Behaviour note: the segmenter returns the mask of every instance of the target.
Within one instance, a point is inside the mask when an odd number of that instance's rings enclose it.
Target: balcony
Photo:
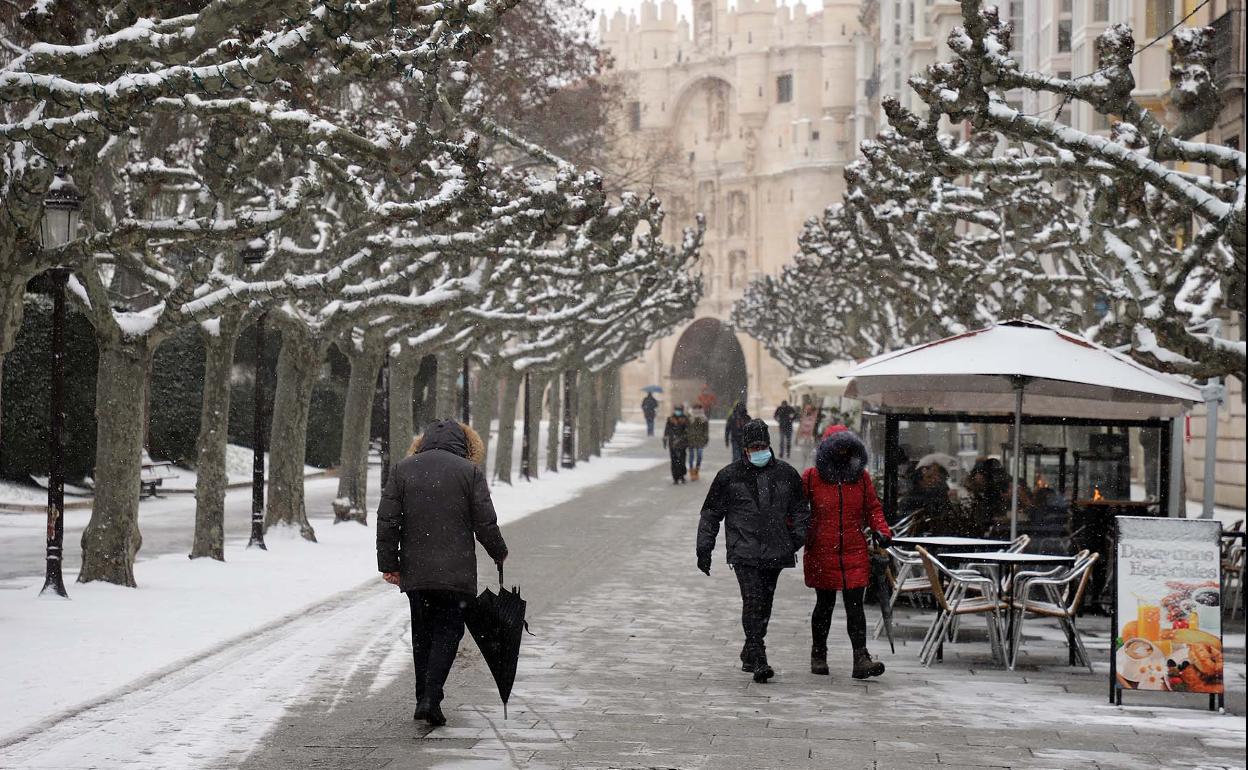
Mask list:
[[[1210,25],[1214,30],[1213,48],[1216,58],[1213,75],[1215,84],[1221,89],[1234,88],[1243,88],[1244,70],[1244,11],[1240,8],[1226,12]]]

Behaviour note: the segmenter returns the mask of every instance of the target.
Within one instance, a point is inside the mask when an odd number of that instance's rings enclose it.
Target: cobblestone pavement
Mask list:
[[[911,614],[903,621],[896,656],[880,641],[872,649],[890,668],[883,678],[862,682],[849,678],[850,652],[840,612],[834,621],[830,652],[831,678],[808,673],[810,592],[803,587],[799,569],[783,573],[768,642],[776,679],[760,686],[739,670],[740,608],[735,582],[718,551],[710,579],[696,571],[693,554],[697,512],[709,480],[676,488],[658,471],[633,474],[587,493],[582,499],[530,517],[504,530],[513,554],[507,570],[528,599],[532,637],[526,637],[508,718],[504,720],[495,689],[468,636],[447,690],[448,727],[432,730],[411,720],[413,704],[410,667],[388,680],[360,665],[346,697],[339,690],[295,705],[243,765],[259,769],[405,770],[419,768],[824,768],[1244,768],[1243,672],[1237,672],[1239,716],[1209,714],[1198,699],[1176,709],[1138,703],[1121,709],[1108,705],[1105,667],[1094,674],[1065,665],[1065,650],[1054,630],[1028,641],[1027,660],[1013,673],[992,665],[981,625],[968,623],[941,662],[925,670],[916,661],[923,614]],[[406,633],[372,667],[381,670],[406,653]],[[395,596],[394,612],[406,613],[406,602]],[[722,450],[708,457],[708,466],[723,461]]]

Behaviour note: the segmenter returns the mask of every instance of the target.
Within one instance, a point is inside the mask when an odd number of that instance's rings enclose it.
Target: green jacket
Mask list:
[[[705,417],[695,416],[690,421],[686,432],[688,445],[695,448],[704,447],[709,443],[709,423]]]

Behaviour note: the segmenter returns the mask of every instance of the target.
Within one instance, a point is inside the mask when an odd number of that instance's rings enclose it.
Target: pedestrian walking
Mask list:
[[[691,480],[699,481],[704,450],[709,442],[709,423],[704,408],[694,405],[687,432],[688,444],[688,452],[687,463]]]
[[[411,612],[417,707],[412,717],[436,727],[447,722],[440,707],[444,697],[444,686],[464,632],[464,613],[477,594],[477,572],[474,536],[500,568],[509,553],[499,527],[481,463],[485,455],[483,442],[471,427],[450,419],[431,423],[413,444],[408,457],[394,466],[385,485],[378,510],[376,542],[378,567],[386,581],[399,587],[408,597]]]
[[[775,411],[773,416],[777,423],[780,437],[779,456],[787,459],[791,454],[793,436],[794,422],[798,415],[797,410],[790,405],[787,400],[782,400],[781,404]]]
[[[667,418],[663,435],[663,446],[668,449],[671,465],[671,472],[674,484],[681,484],[686,482],[686,452],[688,448],[688,440],[687,433],[690,420],[684,413],[683,406],[677,405],[674,409],[672,415]]]
[[[803,563],[806,586],[816,590],[816,603],[811,619],[812,633],[811,672],[828,675],[827,641],[838,590],[844,602],[847,628],[853,650],[852,677],[859,679],[882,675],[885,664],[872,659],[866,645],[865,591],[870,579],[870,557],[864,528],[869,527],[888,541],[892,536],[867,467],[868,456],[862,441],[844,426],[830,426],[831,434],[818,446],[814,467],[807,469],[801,479],[810,504],[811,520],[806,535]]]
[[[766,682],[775,675],[768,663],[765,642],[777,582],[782,569],[795,567],[795,554],[805,541],[810,512],[799,473],[787,463],[774,457],[771,449],[768,426],[761,420],[752,420],[742,429],[746,455],[720,470],[711,485],[701,511],[696,546],[698,568],[709,576],[715,542],[722,521],[726,530],[727,562],[736,575],[742,599],[742,620],[745,642],[740,654],[743,671],[751,672],[755,682]]]
[[[744,404],[740,402],[736,402],[726,421],[725,428],[725,447],[731,446],[733,463],[741,460],[743,456],[743,428],[752,420]]]
[[[646,423],[648,436],[653,436],[658,407],[658,401],[654,398],[652,393],[647,393],[640,404]]]

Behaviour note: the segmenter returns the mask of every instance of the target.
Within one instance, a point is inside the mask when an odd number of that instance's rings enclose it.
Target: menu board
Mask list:
[[[1129,517],[1117,517],[1115,635],[1111,663],[1114,690],[1143,690],[1216,694],[1224,694],[1220,581],[1220,522],[1211,520]]]

